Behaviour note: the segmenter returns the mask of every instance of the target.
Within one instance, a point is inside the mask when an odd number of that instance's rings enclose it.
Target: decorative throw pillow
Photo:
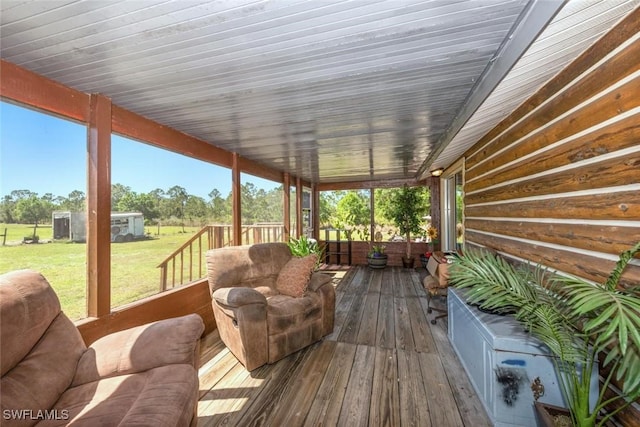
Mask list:
[[[304,257],[293,257],[284,265],[279,274],[276,283],[276,289],[282,294],[294,297],[302,297],[306,290],[312,273],[316,264],[317,258],[315,254],[311,254]]]

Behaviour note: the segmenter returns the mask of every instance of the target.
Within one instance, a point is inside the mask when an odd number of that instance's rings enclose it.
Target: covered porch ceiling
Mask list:
[[[119,106],[254,161],[314,183],[325,183],[424,178],[432,168],[449,166],[472,145],[639,4],[639,0],[469,0],[308,1],[112,0],[42,0],[38,1],[2,0],[0,12],[1,58],[82,92],[104,94]]]

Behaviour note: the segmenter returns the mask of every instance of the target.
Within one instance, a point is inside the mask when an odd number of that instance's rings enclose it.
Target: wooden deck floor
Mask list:
[[[337,299],[335,328],[333,333],[321,341],[278,362],[247,372],[221,342],[215,332],[203,339],[200,377],[199,426],[227,425],[232,426],[266,425],[286,426],[490,426],[490,422],[446,336],[446,319],[440,319],[436,325],[429,324],[432,315],[426,315],[426,295],[420,280],[421,272],[388,267],[382,271],[374,271],[364,267],[354,267],[346,272],[334,273]]]

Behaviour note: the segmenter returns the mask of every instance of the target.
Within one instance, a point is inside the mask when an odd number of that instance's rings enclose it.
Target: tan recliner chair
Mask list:
[[[242,246],[214,249],[207,252],[208,279],[212,297],[213,311],[221,339],[244,366],[250,371],[267,363],[272,363],[319,340],[334,330],[335,292],[329,275],[315,272],[311,274],[306,293],[299,297],[294,297],[280,293],[276,285],[279,273],[292,257],[288,246],[283,243],[267,243],[248,246]]]
[[[204,329],[203,320],[196,314],[156,322],[111,334],[100,339],[87,348],[77,328],[61,310],[58,298],[44,277],[35,271],[22,270],[0,275],[0,291],[1,395],[0,402],[3,426],[109,426],[126,425],[149,426],[184,426],[197,424],[196,409],[199,385],[197,371],[199,360],[199,339]]]

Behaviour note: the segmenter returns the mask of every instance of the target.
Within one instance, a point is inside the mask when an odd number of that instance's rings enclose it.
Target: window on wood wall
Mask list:
[[[0,102],[0,139],[1,143],[0,170],[0,274],[19,269],[33,269],[43,274],[57,294],[63,311],[73,320],[85,318],[87,313],[86,288],[86,140],[87,130],[85,126],[44,113],[7,103]]]
[[[112,307],[117,307],[166,290],[198,280],[206,275],[206,251],[210,248],[228,246],[233,238],[231,215],[231,170],[144,143],[113,135],[111,155],[112,159],[111,278],[111,293]]]
[[[464,211],[463,174],[461,169],[454,171],[442,178],[443,209],[442,224],[442,240],[443,250],[447,251],[462,250],[464,242]]]

